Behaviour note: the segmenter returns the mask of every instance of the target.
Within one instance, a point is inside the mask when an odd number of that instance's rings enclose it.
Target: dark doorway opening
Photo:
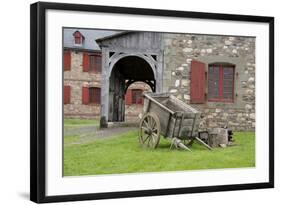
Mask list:
[[[156,88],[156,83],[154,74],[153,70],[148,62],[142,58],[137,56],[128,56],[121,59],[115,63],[111,73],[109,85],[109,112],[108,121],[115,122],[120,122],[125,120],[125,95],[127,90],[130,85],[138,81],[143,82],[149,85],[152,91],[155,92]]]

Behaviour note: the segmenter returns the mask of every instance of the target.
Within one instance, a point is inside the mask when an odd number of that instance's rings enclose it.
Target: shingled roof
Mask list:
[[[125,35],[129,33],[133,33],[133,31],[120,31],[120,32],[112,34],[112,35],[105,36],[100,38],[96,39],[96,43],[97,41],[98,43],[103,41],[112,39],[113,38],[119,37]]]
[[[82,49],[87,50],[96,50],[94,51],[100,50],[100,48],[98,44],[96,43],[96,39],[99,39],[114,35],[120,33],[124,33],[120,31],[103,30],[91,29],[86,29],[68,28],[64,28],[63,33],[63,44],[64,48]],[[74,44],[74,40],[73,33],[77,31],[79,31],[84,37],[84,41],[81,47]]]

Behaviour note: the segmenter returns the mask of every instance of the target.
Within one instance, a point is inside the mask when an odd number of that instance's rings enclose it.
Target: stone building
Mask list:
[[[75,89],[79,98],[75,101],[73,96],[73,104],[65,104],[65,114],[76,113],[81,111],[103,117],[107,121],[124,121],[129,108],[127,107],[128,97],[125,97],[130,87],[138,82],[142,82],[140,87],[149,88],[154,92],[169,92],[178,98],[202,111],[203,115],[201,128],[212,127],[218,127],[226,125],[235,130],[255,130],[255,38],[251,37],[186,34],[159,33],[153,32],[135,32],[115,32],[107,33],[95,38],[101,59],[101,74],[88,74],[81,72],[82,68],[81,61],[83,55],[80,49],[71,51],[73,73],[65,71],[65,86],[71,83],[80,89]],[[100,106],[88,108],[80,103],[84,85],[101,88],[100,93]],[[135,115],[141,110],[141,105],[138,109],[132,109],[130,114]],[[74,72],[79,67],[80,74]],[[73,38],[76,35],[73,30]],[[81,37],[82,41],[87,37]],[[65,46],[65,52],[69,48]],[[81,75],[81,80],[77,80]]]
[[[202,121],[202,127],[217,127],[227,125],[232,129],[237,130],[255,130],[255,37],[250,37],[201,35],[179,34],[166,34],[163,41],[164,49],[165,81],[164,88],[186,102],[191,104],[203,112],[204,117]]]
[[[118,32],[113,31],[93,30],[83,29],[64,29],[64,49],[63,53],[64,59],[64,116],[70,118],[100,118],[101,75],[101,51],[95,40],[107,36],[118,33]],[[142,91],[151,89],[147,85],[141,82],[137,82],[128,87],[126,98],[126,120],[137,119],[137,115],[142,111]]]

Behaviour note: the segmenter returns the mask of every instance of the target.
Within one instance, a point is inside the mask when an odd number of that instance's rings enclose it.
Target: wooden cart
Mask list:
[[[139,142],[146,147],[155,148],[158,146],[160,139],[160,135],[161,135],[168,139],[171,139],[171,146],[179,147],[191,151],[186,145],[191,145],[195,139],[209,149],[212,149],[208,145],[198,138],[198,129],[201,117],[201,113],[192,107],[186,104],[178,99],[172,95],[168,93],[144,93],[144,100],[143,115],[140,121],[139,130]]]

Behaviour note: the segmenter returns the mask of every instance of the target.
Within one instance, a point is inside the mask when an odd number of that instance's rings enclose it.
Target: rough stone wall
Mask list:
[[[64,85],[70,85],[71,89],[70,93],[70,104],[64,104],[64,114],[66,117],[77,118],[98,118],[100,114],[100,104],[90,104],[86,105],[82,104],[82,86],[96,87],[100,87],[101,74],[99,73],[83,72],[82,64],[83,60],[83,52],[71,51],[71,67],[70,71],[64,71]]]
[[[206,99],[205,103],[201,104],[191,104],[203,112],[203,117],[201,125],[201,129],[224,126],[228,123],[228,127],[234,130],[255,130],[255,37],[241,37],[219,36],[204,35],[182,34],[165,34],[163,39],[164,61],[164,70],[163,83],[164,91],[169,92],[185,102],[190,104],[190,69],[191,61],[195,59],[206,63],[206,73],[208,63],[215,62],[227,62],[235,64],[235,74],[234,103],[210,102]]]
[[[130,105],[126,105],[125,108],[125,121],[130,122],[137,122],[139,119],[139,114],[142,113],[143,107],[143,105],[139,104],[134,104]]]

